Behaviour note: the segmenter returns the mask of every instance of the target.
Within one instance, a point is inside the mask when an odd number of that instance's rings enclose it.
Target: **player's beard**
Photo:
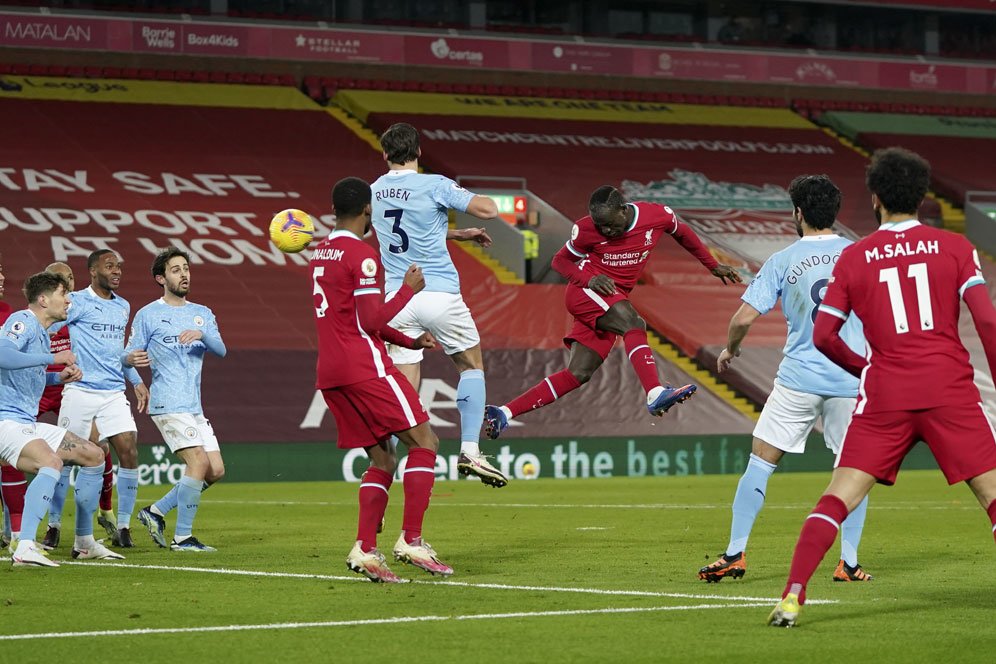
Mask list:
[[[873,209],[874,214],[878,225],[881,225],[882,221],[882,214],[880,206],[875,206]]]
[[[189,283],[185,286],[178,283],[174,286],[170,284],[167,285],[169,292],[176,297],[185,298],[189,293],[190,288]]]

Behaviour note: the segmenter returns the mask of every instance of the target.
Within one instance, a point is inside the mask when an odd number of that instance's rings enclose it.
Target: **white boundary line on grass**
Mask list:
[[[555,592],[600,595],[640,597],[656,597],[682,599],[696,599],[732,602],[757,602],[772,603],[777,602],[778,598],[747,596],[729,596],[651,591],[603,589],[578,587],[517,585],[490,583],[476,583],[446,580],[414,580],[410,582],[423,585],[444,586],[491,590],[506,590],[528,592]],[[108,567],[201,573],[271,578],[313,579],[330,581],[369,582],[366,578],[358,575],[349,576],[285,572],[276,572],[222,568],[208,568],[185,566],[140,564],[94,561],[87,562],[73,561],[60,561],[60,565],[71,565],[85,567]],[[807,604],[836,604],[838,600],[826,600],[814,599],[808,600]]]
[[[85,637],[149,635],[162,634],[221,632],[318,628],[394,624],[403,623],[484,620],[612,614],[625,614],[676,611],[709,610],[736,608],[755,608],[771,606],[768,601],[739,604],[710,604],[675,606],[608,608],[594,609],[459,615],[453,616],[405,616],[389,618],[331,621],[254,624],[242,624],[180,628],[144,628],[121,630],[107,630],[83,632],[59,632],[0,635],[0,641],[31,640]]]

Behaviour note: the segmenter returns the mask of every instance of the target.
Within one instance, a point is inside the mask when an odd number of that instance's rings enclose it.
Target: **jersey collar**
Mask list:
[[[92,288],[92,285],[88,285],[86,290],[92,297],[103,300],[104,298],[100,297]],[[111,301],[117,297],[113,291],[109,291],[111,296],[110,299]]]
[[[638,222],[639,214],[640,213],[639,209],[636,205],[632,203],[628,203],[634,210],[634,217],[631,226],[627,228],[625,232],[627,233],[633,230],[636,226]]]
[[[352,232],[348,230],[343,229],[333,231],[329,236],[329,240],[335,239],[339,237],[350,237],[361,241],[361,238]]]
[[[389,177],[396,177],[404,175],[413,174],[417,174],[417,171],[410,169],[401,169],[397,170],[389,170],[386,175]]]
[[[818,235],[804,236],[800,238],[800,241],[824,241],[834,239],[838,239],[841,237],[836,234],[820,234]]]
[[[901,221],[885,223],[880,225],[878,230],[882,230],[894,232],[903,232],[917,226],[921,225],[918,219],[910,219]]]

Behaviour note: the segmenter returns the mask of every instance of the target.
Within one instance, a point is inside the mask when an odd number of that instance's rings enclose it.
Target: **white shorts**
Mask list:
[[[220,452],[220,446],[209,421],[201,414],[179,413],[154,415],[150,418],[158,428],[171,452],[175,453],[179,450],[192,447],[203,447],[206,452]]]
[[[15,466],[24,447],[33,440],[43,439],[54,452],[57,450],[67,432],[65,429],[46,423],[26,423],[3,419],[0,423],[0,458],[9,465]]]
[[[58,425],[86,440],[90,439],[91,427],[95,421],[100,438],[105,439],[125,432],[136,432],[137,428],[130,408],[130,404],[123,391],[92,391],[68,386],[64,389]]]
[[[480,344],[480,338],[476,325],[468,308],[459,294],[425,291],[421,291],[389,322],[392,327],[411,337],[415,338],[428,331],[432,334],[447,355],[465,351]],[[423,349],[413,350],[389,344],[388,351],[394,364],[415,364],[422,361]],[[391,299],[396,293],[392,293],[387,296],[387,300]]]
[[[842,397],[825,397],[792,390],[775,382],[753,432],[753,436],[787,453],[804,453],[808,435],[822,415],[825,444],[835,455],[839,451],[856,403],[856,398]]]

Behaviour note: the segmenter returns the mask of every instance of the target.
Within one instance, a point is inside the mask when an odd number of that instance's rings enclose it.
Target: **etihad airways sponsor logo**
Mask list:
[[[26,20],[17,21],[9,20],[4,25],[3,35],[6,40],[27,40],[57,42],[69,42],[87,44],[92,41],[91,27],[79,24],[55,24]]]

